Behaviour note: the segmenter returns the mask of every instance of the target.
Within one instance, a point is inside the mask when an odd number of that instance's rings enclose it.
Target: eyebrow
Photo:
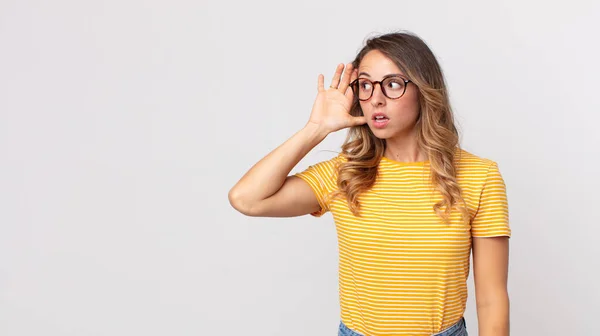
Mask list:
[[[388,74],[383,77],[384,79],[390,77],[404,77],[404,75],[400,74]],[[359,78],[362,74],[363,75],[370,78],[370,75],[368,73],[364,72],[360,72],[358,75]]]

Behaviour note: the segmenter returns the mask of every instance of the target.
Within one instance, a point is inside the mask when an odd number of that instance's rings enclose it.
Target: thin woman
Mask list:
[[[341,313],[339,335],[435,335],[452,336],[467,335],[464,314],[468,295],[467,286],[472,251],[479,336],[509,335],[509,300],[507,289],[509,237],[508,209],[505,184],[496,162],[461,149],[444,77],[437,59],[423,40],[412,33],[402,32],[371,37],[351,63],[338,65],[329,88],[324,88],[324,75],[318,75],[318,93],[308,121],[303,128],[253,166],[229,192],[229,201],[234,208],[247,216],[288,217],[310,214],[317,217],[331,211],[335,222],[339,248],[339,289]],[[300,160],[329,134],[347,128],[348,135],[336,157],[314,164],[296,174],[290,173]]]

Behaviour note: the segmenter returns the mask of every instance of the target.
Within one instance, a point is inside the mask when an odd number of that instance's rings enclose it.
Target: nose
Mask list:
[[[373,93],[371,99],[371,104],[374,106],[380,106],[385,104],[386,100],[385,94],[384,96],[381,86],[381,83],[375,83],[373,89]]]

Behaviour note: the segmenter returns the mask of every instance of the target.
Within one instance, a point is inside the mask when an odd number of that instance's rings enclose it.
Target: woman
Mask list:
[[[442,71],[433,53],[420,38],[411,33],[391,33],[369,39],[351,64],[338,65],[330,87],[325,90],[323,75],[318,76],[318,93],[308,122],[302,129],[252,167],[230,191],[229,200],[235,209],[249,216],[289,217],[310,214],[317,217],[331,210],[336,226],[340,254],[339,280],[341,316],[339,335],[467,335],[464,313],[467,299],[467,282],[472,252],[479,332],[480,336],[509,335],[509,301],[507,290],[509,224],[505,185],[496,163],[461,149]],[[318,163],[295,175],[289,173],[306,154],[329,134],[345,128],[350,128],[341,153],[332,159]]]

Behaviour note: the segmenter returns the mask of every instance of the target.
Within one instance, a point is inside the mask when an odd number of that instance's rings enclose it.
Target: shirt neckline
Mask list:
[[[408,162],[397,161],[389,158],[385,156],[382,156],[381,160],[382,162],[386,162],[389,164],[397,166],[413,166],[420,167],[425,166],[430,164],[429,160],[422,161]]]

